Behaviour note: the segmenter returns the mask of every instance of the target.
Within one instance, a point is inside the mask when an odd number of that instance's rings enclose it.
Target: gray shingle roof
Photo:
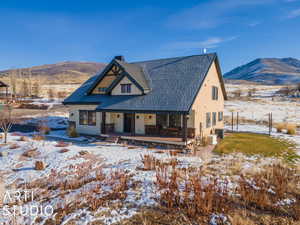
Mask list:
[[[150,86],[151,91],[145,95],[133,96],[129,96],[93,95],[86,95],[89,88],[97,78],[99,75],[94,76],[87,81],[70,96],[64,100],[64,104],[98,104],[97,110],[104,111],[134,111],[138,112],[149,111],[187,112],[188,112],[191,106],[212,63],[217,58],[216,54],[212,54],[198,55],[182,57],[145,61],[141,62],[125,63],[127,64],[136,65],[142,68],[149,80],[146,84]]]

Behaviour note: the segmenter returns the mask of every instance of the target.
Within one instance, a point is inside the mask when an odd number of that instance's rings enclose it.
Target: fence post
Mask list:
[[[237,122],[236,127],[238,132],[239,120],[239,112],[237,112]]]
[[[231,122],[232,128],[232,133],[233,131],[233,111],[232,114],[232,122],[231,120],[232,124]]]

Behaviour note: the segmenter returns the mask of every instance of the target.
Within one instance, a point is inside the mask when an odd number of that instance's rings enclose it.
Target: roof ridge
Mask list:
[[[183,58],[193,57],[197,56],[201,56],[216,55],[216,52],[214,52],[212,53],[201,54],[195,55],[181,56],[175,57],[163,58],[148,60],[141,61],[127,62],[129,64],[135,64],[139,63],[150,62],[164,60],[178,59]]]

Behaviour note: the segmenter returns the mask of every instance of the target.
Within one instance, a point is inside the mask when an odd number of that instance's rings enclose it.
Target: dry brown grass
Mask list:
[[[70,144],[63,141],[59,141],[55,146],[56,147],[68,147]]]
[[[13,145],[10,145],[9,149],[13,150],[14,149],[20,148],[20,146],[16,144],[11,144]]]
[[[45,140],[45,137],[41,135],[35,135],[31,138],[36,141],[41,141]]]
[[[277,123],[275,126],[275,127],[277,130],[277,132],[282,132],[283,129],[285,129],[286,125],[285,123]]]
[[[296,133],[296,127],[297,129],[296,124],[287,124],[286,128],[287,130],[287,134],[291,135],[295,135]]]

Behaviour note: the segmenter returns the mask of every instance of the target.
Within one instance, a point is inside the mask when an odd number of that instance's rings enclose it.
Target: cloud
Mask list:
[[[273,3],[279,0],[224,0],[220,1],[216,0],[212,0],[212,1],[201,3],[192,8],[184,10],[178,13],[171,15],[167,20],[166,25],[170,27],[177,27],[190,29],[194,29],[213,28],[223,24],[231,21],[234,13],[238,9],[242,7],[246,7],[252,6],[263,5]]]
[[[287,17],[288,19],[292,19],[300,16],[300,8],[290,11]]]
[[[181,41],[173,42],[171,43],[166,46],[168,49],[177,50],[191,50],[205,48],[209,49],[216,48],[221,44],[225,42],[232,41],[239,37],[237,36],[233,36],[231,37],[226,38],[218,37],[212,37],[205,40],[199,41]]]

